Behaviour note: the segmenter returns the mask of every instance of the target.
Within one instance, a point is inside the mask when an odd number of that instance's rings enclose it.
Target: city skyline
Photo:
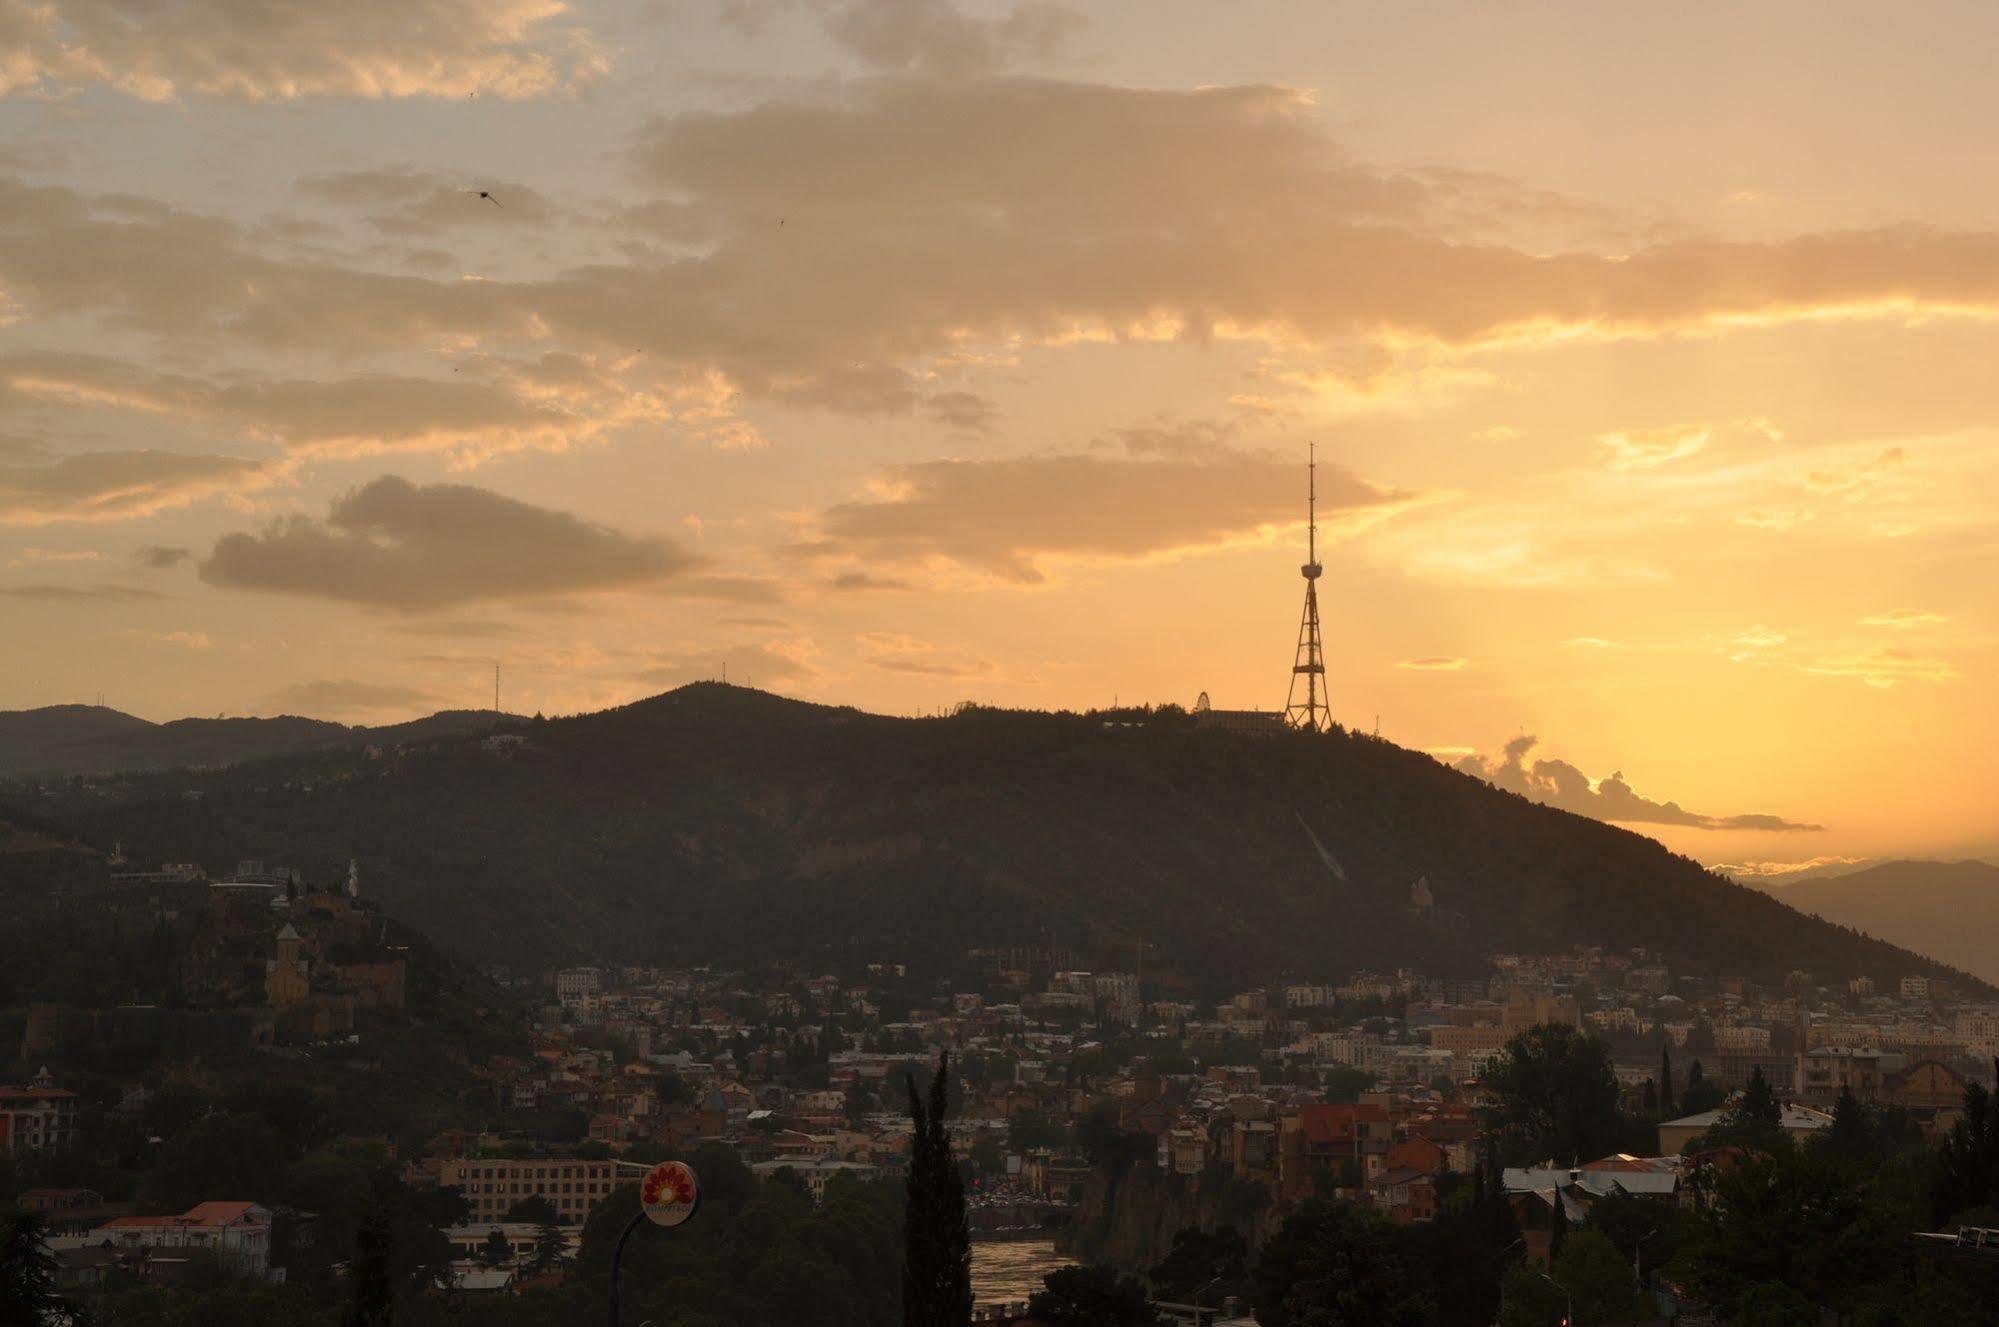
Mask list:
[[[421,3],[336,32],[282,19],[247,52],[191,5],[146,42],[91,10],[38,17],[0,83],[0,607],[20,648],[0,652],[0,709],[94,700],[144,716],[298,712],[362,723],[487,704],[497,659],[515,712],[593,710],[717,674],[795,696],[908,714],[967,699],[1047,709],[1150,701],[1280,710],[1296,638],[1306,447],[1318,443],[1327,677],[1334,717],[1717,863],[1994,852],[1993,594],[1999,192],[1980,170],[1998,97],[1976,64],[1995,15],[1946,5],[1884,25],[1857,7],[1766,6],[1752,15],[1618,15],[1558,4],[1502,20],[1470,5],[1403,15],[1255,4],[1219,34],[1194,6]]]

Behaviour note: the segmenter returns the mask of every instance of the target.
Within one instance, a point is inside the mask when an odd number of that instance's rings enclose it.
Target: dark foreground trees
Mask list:
[[[905,1327],[962,1327],[970,1321],[972,1302],[969,1265],[970,1247],[962,1180],[952,1156],[951,1141],[944,1121],[949,1099],[949,1052],[941,1056],[925,1102],[911,1078],[907,1086],[913,1130],[905,1216],[905,1262],[902,1281]]]
[[[1619,1108],[1619,1091],[1608,1044],[1565,1023],[1537,1024],[1513,1037],[1480,1077],[1494,1098],[1485,1122],[1507,1164],[1530,1164],[1549,1159],[1566,1166],[1618,1151],[1634,1127]]]
[[[1313,1201],[1288,1218],[1266,1248],[1256,1268],[1257,1321],[1264,1327],[1427,1327],[1433,1310],[1430,1298],[1402,1254],[1395,1227],[1379,1215],[1347,1203]]]

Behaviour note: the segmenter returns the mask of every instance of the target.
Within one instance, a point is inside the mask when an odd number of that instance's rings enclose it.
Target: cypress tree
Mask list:
[[[1821,1147],[1829,1154],[1845,1162],[1858,1163],[1867,1161],[1874,1154],[1875,1144],[1867,1113],[1849,1085],[1843,1085],[1834,1104],[1832,1124],[1823,1136]]]
[[[1775,1128],[1781,1124],[1782,1108],[1759,1065],[1753,1067],[1737,1109],[1743,1120]]]
[[[1674,1111],[1672,1064],[1669,1043],[1662,1048],[1662,1057],[1659,1090],[1659,1107],[1662,1118],[1671,1118]]]
[[[394,1196],[387,1170],[376,1175],[365,1201],[355,1235],[354,1255],[349,1269],[354,1294],[344,1320],[344,1327],[392,1327],[394,1320],[394,1300],[391,1261],[393,1246]]]
[[[45,1240],[45,1227],[40,1215],[24,1211],[9,1222],[0,1238],[0,1322],[29,1324],[62,1320],[60,1315],[69,1307],[57,1288],[57,1263]]]
[[[969,1274],[970,1244],[962,1181],[952,1156],[950,1138],[944,1122],[949,1098],[949,1051],[942,1054],[925,1103],[912,1078],[906,1079],[913,1130],[905,1216],[905,1261],[903,1273],[904,1327],[967,1327],[973,1302]]]

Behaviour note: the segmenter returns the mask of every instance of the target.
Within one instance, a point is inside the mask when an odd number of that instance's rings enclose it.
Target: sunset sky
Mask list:
[[[970,700],[1053,709],[1138,701],[1281,707],[1298,624],[1307,443],[1320,454],[1322,596],[1335,715],[1564,806],[1620,820],[1710,864],[1999,852],[1999,80],[1999,8],[1989,4],[1669,6],[1130,2],[953,7],[924,0],[354,0],[338,5],[177,0],[0,0],[0,710],[96,699],[141,716],[306,713],[356,724],[489,703],[495,659],[512,712],[592,710],[714,675],[798,696],[908,714]]]

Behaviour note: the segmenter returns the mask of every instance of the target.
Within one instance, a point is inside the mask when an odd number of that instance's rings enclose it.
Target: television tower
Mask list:
[[[1294,727],[1317,732],[1327,732],[1332,725],[1327,693],[1316,588],[1322,569],[1316,557],[1316,456],[1314,443],[1308,465],[1308,560],[1300,569],[1305,582],[1305,597],[1285,717],[1287,723]]]

